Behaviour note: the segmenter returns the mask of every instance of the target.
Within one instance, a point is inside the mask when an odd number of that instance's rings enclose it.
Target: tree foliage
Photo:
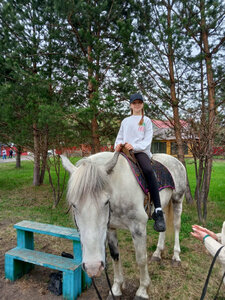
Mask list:
[[[184,164],[183,137],[180,119],[190,120],[193,153],[196,158],[196,188],[195,197],[198,205],[199,219],[205,221],[207,214],[206,205],[211,175],[214,140],[219,141],[216,122],[222,124],[224,115],[224,66],[225,34],[224,19],[225,15],[224,2],[220,0],[164,0],[160,1],[118,0],[87,1],[81,0],[49,0],[45,1],[3,0],[0,5],[0,34],[2,42],[0,48],[2,54],[0,58],[0,122],[1,128],[0,137],[1,141],[9,141],[34,152],[35,163],[34,174],[34,184],[40,184],[43,180],[48,150],[71,145],[90,144],[93,152],[99,152],[101,144],[113,143],[119,126],[119,121],[128,111],[128,94],[141,90],[146,98],[145,113],[153,118],[168,118],[174,126],[178,148],[178,157]],[[194,149],[199,149],[196,156]]]

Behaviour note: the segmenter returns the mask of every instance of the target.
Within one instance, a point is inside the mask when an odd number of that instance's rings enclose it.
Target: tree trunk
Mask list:
[[[17,146],[16,157],[16,168],[21,168],[21,158],[22,148],[19,146]]]
[[[202,223],[203,220],[202,215],[202,203],[201,198],[202,190],[201,192],[202,186],[202,181],[204,169],[204,163],[202,159],[199,162],[198,173],[196,177],[196,182],[195,195],[195,199],[197,204],[197,208],[198,218],[201,223]],[[197,161],[195,161],[195,164],[197,164]],[[196,168],[197,170],[197,165]]]
[[[41,150],[42,150],[41,153],[42,151],[41,158],[41,165],[40,180],[40,184],[43,184],[45,172],[46,168],[48,152],[48,130],[46,130],[46,132],[43,138]]]
[[[98,129],[98,125],[96,117],[95,116],[92,120],[92,138],[93,144],[92,142],[93,146],[93,153],[97,153],[100,152],[100,144],[99,137],[97,133]]]
[[[201,37],[205,56],[206,70],[207,75],[208,97],[208,121],[204,129],[206,133],[204,138],[206,139],[205,147],[205,161],[204,172],[202,180],[201,194],[199,196],[199,205],[203,204],[203,218],[199,220],[205,223],[207,218],[207,202],[210,185],[211,176],[212,168],[212,162],[214,141],[215,129],[215,115],[216,117],[215,108],[215,83],[213,78],[212,61],[212,55],[210,52],[208,41],[208,33],[206,25],[205,16],[205,0],[200,0],[201,20]],[[205,120],[204,117],[203,113],[203,120]]]
[[[206,223],[207,215],[207,203],[209,191],[210,186],[210,182],[212,169],[212,158],[209,158],[206,163],[206,167],[204,177],[204,190],[202,202],[203,204],[203,221],[204,225]]]
[[[96,90],[96,88],[93,83],[93,70],[92,66],[90,66],[88,70],[88,83],[89,101],[90,105],[92,108],[93,115],[91,123],[92,139],[92,147],[91,151],[92,153],[96,153],[100,151],[100,142],[98,132],[97,112],[97,109],[95,104],[93,103],[94,93]],[[91,54],[92,50],[91,46],[88,46],[88,60],[90,64],[91,65],[93,60],[92,59]]]
[[[34,147],[34,164],[33,181],[33,185],[35,186],[39,186],[40,184],[40,137],[37,129],[37,125],[35,124],[33,124],[33,129]]]
[[[172,109],[173,109],[174,127],[175,134],[177,146],[177,154],[178,158],[184,165],[186,168],[185,164],[183,142],[182,138],[181,125],[179,115],[178,100],[176,96],[175,82],[174,69],[174,51],[172,45],[172,35],[169,33],[168,42],[168,60],[169,66],[170,86],[170,90]],[[193,200],[187,175],[186,194],[185,192],[186,202],[189,204],[193,204]],[[170,32],[171,32],[171,13],[172,7],[171,7],[168,2],[167,11],[167,16],[168,32]]]

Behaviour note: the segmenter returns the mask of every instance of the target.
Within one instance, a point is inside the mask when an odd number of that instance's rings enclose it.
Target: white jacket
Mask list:
[[[138,125],[139,122],[142,116],[132,115],[123,120],[120,127],[115,143],[114,147],[115,147],[119,144],[123,144],[128,143],[132,145],[134,149],[134,153],[143,152],[145,153],[151,158],[152,155],[150,150],[153,136],[153,128],[151,120],[148,117],[144,116],[144,120],[143,125]]]
[[[217,233],[218,241],[209,236],[205,238],[204,243],[206,248],[210,253],[213,257],[216,253],[219,248],[223,245],[225,246],[225,223],[224,221],[221,233]],[[221,263],[222,267],[222,275],[225,271],[225,247],[224,246],[220,252],[217,258],[217,260]],[[223,282],[225,286],[225,277],[223,281]]]

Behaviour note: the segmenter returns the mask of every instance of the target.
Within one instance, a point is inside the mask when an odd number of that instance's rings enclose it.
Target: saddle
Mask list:
[[[123,146],[120,153],[127,160],[136,179],[139,185],[142,189],[145,194],[144,206],[145,210],[148,215],[150,220],[152,213],[152,209],[153,203],[150,196],[149,189],[148,185],[145,179],[144,175],[140,166],[136,158],[135,157],[134,152],[128,150]],[[175,189],[175,185],[172,176],[167,168],[156,160],[151,159],[151,163],[157,179],[158,183],[159,191],[163,190],[161,189],[168,188]]]

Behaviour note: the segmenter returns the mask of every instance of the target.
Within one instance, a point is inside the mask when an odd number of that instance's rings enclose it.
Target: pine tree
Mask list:
[[[68,40],[68,52],[71,58],[68,62],[68,68],[70,69],[72,80],[78,84],[74,96],[74,101],[73,116],[79,132],[79,139],[91,144],[93,153],[100,151],[100,144],[107,140],[112,140],[115,135],[118,128],[118,116],[123,108],[123,101],[132,85],[132,67],[137,63],[138,51],[138,42],[133,34],[134,30],[134,18],[135,14],[138,10],[133,1],[111,1],[107,0],[99,1],[89,1],[80,0],[76,1],[69,1],[65,3],[61,1],[56,1],[61,17],[67,19],[71,34]]]
[[[10,71],[10,76],[4,73],[0,93],[0,99],[2,108],[1,115],[1,121],[4,125],[4,131],[8,136],[9,140],[19,146],[25,147],[34,153],[34,177],[33,184],[38,185],[43,182],[48,149],[58,140],[60,133],[65,134],[66,123],[65,112],[65,108],[68,104],[65,97],[65,93],[60,93],[59,87],[63,88],[64,82],[63,73],[59,66],[66,60],[65,55],[66,50],[63,48],[61,32],[59,28],[64,26],[63,22],[57,16],[54,11],[53,1],[17,1],[11,0],[1,2],[1,33],[3,42],[2,45],[2,63],[5,69]]]
[[[199,53],[195,56],[195,61],[200,66],[199,70],[202,72],[199,74],[201,89],[200,97],[201,105],[199,131],[198,152],[196,164],[197,183],[195,193],[197,204],[198,215],[201,222],[206,222],[207,214],[207,200],[209,191],[212,168],[213,151],[216,132],[216,125],[217,109],[222,101],[216,97],[216,90],[220,90],[218,84],[222,81],[218,77],[220,73],[216,71],[221,69],[219,66],[221,59],[224,60],[224,54],[225,36],[225,27],[223,22],[225,14],[225,6],[224,1],[220,0],[210,1],[212,0],[200,0],[196,1],[180,1],[180,7],[177,13],[181,22],[180,24],[187,34],[193,41]],[[215,76],[218,78],[216,83]]]

